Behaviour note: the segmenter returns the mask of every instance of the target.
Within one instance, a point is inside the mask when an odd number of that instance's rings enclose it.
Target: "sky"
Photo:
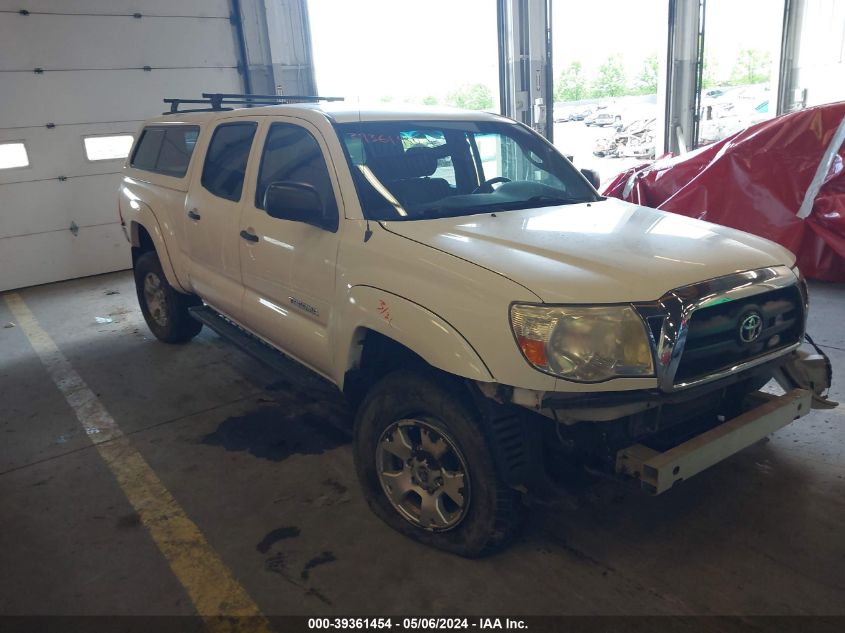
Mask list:
[[[441,98],[467,83],[486,83],[494,93],[498,91],[498,62],[495,1],[489,0],[308,0],[314,59],[319,93],[374,100],[390,96],[397,98],[434,96]]]
[[[498,91],[498,68],[496,4],[493,0],[308,0],[318,92],[370,101],[392,96],[397,101],[434,96],[441,100],[463,84],[480,82],[489,86],[495,97]],[[664,50],[668,0],[552,0],[553,60],[555,77],[572,61],[581,60],[588,75],[611,55],[620,55],[631,78],[637,75],[645,58]],[[707,0],[705,51],[727,77],[741,48],[759,48],[775,51],[779,43],[784,0]]]

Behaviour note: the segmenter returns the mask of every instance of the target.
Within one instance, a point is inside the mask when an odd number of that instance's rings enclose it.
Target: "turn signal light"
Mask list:
[[[543,341],[531,339],[518,335],[517,339],[521,349],[527,360],[533,364],[540,367],[548,367],[548,361],[546,356],[545,345]]]

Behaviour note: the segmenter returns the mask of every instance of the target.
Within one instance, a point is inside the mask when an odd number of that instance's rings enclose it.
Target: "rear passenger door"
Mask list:
[[[250,165],[250,157],[258,123],[253,120],[238,118],[221,121],[212,130],[204,154],[204,162],[195,169],[185,208],[185,232],[189,249],[191,283],[196,293],[217,310],[237,319],[240,311],[243,294],[239,256],[239,219],[245,183]]]

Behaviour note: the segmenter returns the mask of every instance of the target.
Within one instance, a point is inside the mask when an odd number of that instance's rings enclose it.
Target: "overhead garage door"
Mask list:
[[[242,92],[242,83],[237,67],[238,49],[227,0],[0,0],[0,291],[8,289],[122,269],[130,267],[128,249],[118,222],[116,192],[123,160],[112,156],[124,154],[128,135],[135,135],[142,120],[164,111],[164,96],[197,96],[202,92]]]

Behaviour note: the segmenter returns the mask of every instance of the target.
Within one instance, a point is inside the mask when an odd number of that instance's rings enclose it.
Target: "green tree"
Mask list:
[[[393,96],[385,95],[380,98],[379,101],[383,103],[389,103],[393,101],[394,100]]]
[[[606,97],[620,96],[626,93],[626,78],[624,66],[620,57],[617,55],[608,58],[599,68],[597,76],[592,83],[590,96],[595,98]]]
[[[635,83],[631,93],[644,95],[649,94],[653,94],[657,93],[659,65],[657,54],[653,54],[644,60],[642,69],[636,79]]]
[[[717,78],[718,68],[718,64],[716,60],[706,56],[703,62],[702,79],[702,84],[705,89],[714,87],[720,84]]]
[[[450,94],[446,100],[448,104],[456,107],[473,110],[488,110],[493,108],[493,100],[490,88],[484,84],[478,83],[474,84],[466,84]]]
[[[766,81],[770,78],[771,68],[771,57],[769,52],[755,49],[743,49],[738,56],[731,74],[731,83],[737,85],[761,83]]]
[[[424,105],[437,105],[438,101],[437,97],[429,95],[429,96],[424,97],[423,102]]]
[[[555,101],[559,102],[566,101],[574,101],[583,99],[588,96],[587,81],[583,73],[582,65],[580,61],[573,61],[567,68],[561,71],[555,91]]]

